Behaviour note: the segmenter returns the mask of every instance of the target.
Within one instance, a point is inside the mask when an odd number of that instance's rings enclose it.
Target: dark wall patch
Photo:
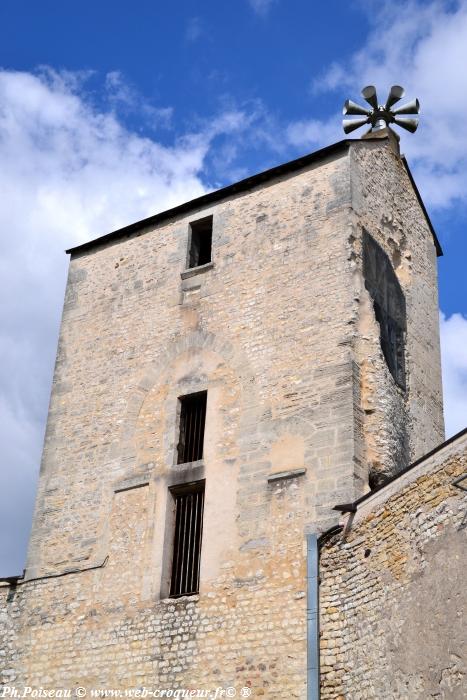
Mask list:
[[[364,230],[363,235],[363,271],[366,287],[373,301],[375,315],[380,327],[380,339],[382,351],[391,374],[398,385],[404,389],[406,385],[405,372],[406,302],[405,297],[388,256],[375,240]]]

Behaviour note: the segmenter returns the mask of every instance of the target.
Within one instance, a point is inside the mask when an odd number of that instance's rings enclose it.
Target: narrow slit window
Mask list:
[[[178,448],[178,464],[188,463],[202,459],[203,455],[205,424],[206,414],[207,392],[205,391],[180,397],[180,430]]]
[[[174,541],[170,590],[170,597],[176,597],[198,593],[199,589],[200,560],[202,536],[205,484],[204,480],[181,486],[174,487],[170,489],[174,501],[175,515]]]
[[[212,239],[213,217],[210,216],[190,224],[190,242],[188,266],[192,268],[204,265],[211,262],[212,252]]]

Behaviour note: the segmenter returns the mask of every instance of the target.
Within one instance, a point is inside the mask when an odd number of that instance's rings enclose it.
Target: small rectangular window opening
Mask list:
[[[198,593],[199,589],[200,560],[202,535],[205,484],[204,480],[181,486],[174,487],[170,489],[175,504],[175,523],[172,567],[170,589],[170,597],[176,597]]]
[[[207,392],[204,391],[180,397],[180,422],[178,450],[178,464],[182,464],[195,461],[202,459],[203,455],[205,424],[206,414]]]
[[[188,266],[192,268],[204,265],[211,262],[212,248],[212,239],[213,217],[212,216],[190,223],[190,242]]]

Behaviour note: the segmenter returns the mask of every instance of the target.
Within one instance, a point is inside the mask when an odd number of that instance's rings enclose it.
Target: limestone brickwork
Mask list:
[[[28,685],[107,687],[249,687],[268,698],[305,697],[306,649],[305,533],[325,530],[338,520],[334,504],[354,500],[368,491],[369,471],[384,475],[396,473],[443,439],[437,315],[436,250],[432,233],[404,165],[388,140],[347,142],[293,168],[171,215],[72,253],[26,575],[14,591],[3,585],[9,632],[5,680]],[[390,255],[407,303],[407,391],[396,387],[383,358],[378,329],[362,277],[361,239],[366,229]],[[175,600],[167,598],[169,486],[206,478],[200,594]],[[204,460],[177,466],[177,397],[201,390],[208,391]],[[213,264],[186,273],[189,222],[213,215]],[[272,480],[275,474],[298,469],[294,478]]]
[[[355,345],[360,373],[364,452],[364,460],[369,469],[387,477],[420,457],[444,440],[444,429],[442,404],[436,252],[424,218],[420,216],[419,204],[407,173],[397,152],[390,148],[383,149],[374,142],[371,147],[352,149],[350,167],[353,209],[358,222],[356,230],[365,229],[380,244],[389,256],[405,297],[407,308],[406,367],[408,391],[404,392],[392,381],[382,355],[378,337],[378,327],[368,293],[360,275],[358,281],[359,309]],[[355,245],[360,250],[361,235]]]
[[[379,698],[399,700],[426,700],[430,698],[460,700],[466,697],[467,677],[467,645],[465,612],[467,608],[466,567],[467,493],[455,487],[454,482],[464,474],[467,488],[467,432],[418,464],[414,468],[363,501],[355,513],[345,520],[345,530],[324,542],[321,549],[320,576],[322,698],[361,700]]]
[[[220,687],[252,687],[256,696],[279,698],[285,691],[292,697],[302,697],[305,680],[303,669],[305,653],[305,599],[302,545],[288,514],[297,506],[297,486],[290,482],[286,489],[274,488],[277,532],[284,531],[286,518],[291,531],[288,539],[279,541],[273,532],[267,545],[274,554],[274,571],[263,552],[265,544],[252,545],[241,563],[225,562],[221,576],[199,595],[185,598],[141,601],[140,587],[132,581],[134,559],[130,556],[140,539],[131,524],[119,557],[129,556],[128,564],[112,570],[110,554],[108,567],[78,574],[26,583],[19,587],[13,606],[21,612],[22,625],[14,644],[21,651],[5,669],[4,681],[15,686],[85,688],[198,688],[210,690]],[[137,489],[125,496],[135,502]]]

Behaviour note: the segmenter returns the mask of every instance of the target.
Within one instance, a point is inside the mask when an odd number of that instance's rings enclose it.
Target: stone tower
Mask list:
[[[386,137],[343,141],[67,251],[71,258],[34,521],[25,576],[28,592],[22,604],[29,621],[17,663],[18,677],[28,685],[104,687],[201,688],[253,685],[269,698],[303,697],[306,675],[305,534],[324,530],[339,520],[334,505],[356,499],[443,440],[436,263],[439,245],[409,170],[390,133]]]

